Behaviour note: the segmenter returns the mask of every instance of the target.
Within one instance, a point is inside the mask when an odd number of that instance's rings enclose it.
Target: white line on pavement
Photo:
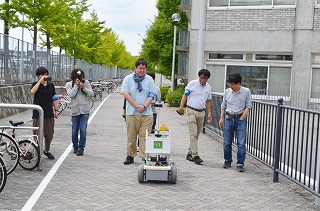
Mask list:
[[[21,210],[22,211],[30,211],[33,207],[45,189],[63,162],[70,152],[72,148],[72,143],[70,143],[70,144],[61,156],[48,173],[42,181],[38,187],[34,192],[27,202]],[[96,109],[90,117],[88,121],[88,126],[100,108],[104,103],[111,95],[108,95],[103,101]]]

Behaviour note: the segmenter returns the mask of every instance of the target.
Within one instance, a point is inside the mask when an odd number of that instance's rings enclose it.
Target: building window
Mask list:
[[[209,7],[219,7],[238,6],[268,6],[287,5],[295,5],[295,0],[253,0],[210,0],[209,5]],[[320,0],[317,0],[317,4],[318,2],[319,4]]]
[[[242,76],[242,85],[250,89],[253,95],[283,96],[290,96],[291,74],[291,67],[255,66],[227,65],[207,65],[206,69],[207,68],[211,73],[215,77],[210,77],[208,81],[212,88],[212,92],[223,93],[226,88],[228,88],[226,84],[226,79],[227,75],[237,72]],[[318,73],[320,78],[320,68]],[[320,83],[319,88],[320,90]]]
[[[269,67],[268,89],[267,94],[267,95],[274,96],[285,96],[289,97],[290,95],[291,74],[291,68],[289,67]]]
[[[215,53],[209,53],[209,59],[224,59],[239,60],[243,60],[244,57],[243,54],[231,54]]]
[[[320,98],[320,79],[319,81],[320,75],[320,68],[313,68],[312,71],[312,76],[311,93],[311,98]]]
[[[266,66],[245,66],[227,65],[226,74],[227,76],[232,73],[239,73],[242,77],[242,82],[241,84],[245,87],[249,88],[251,90],[252,94],[266,95],[267,93],[267,87],[268,67]]]
[[[277,55],[261,54],[256,54],[255,56],[255,60],[269,60],[273,61],[271,60],[278,61],[291,61],[293,60],[293,56],[291,55]]]

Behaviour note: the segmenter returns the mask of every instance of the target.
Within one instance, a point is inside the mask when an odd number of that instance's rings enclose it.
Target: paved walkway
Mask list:
[[[77,210],[269,210],[320,210],[314,204],[314,196],[295,184],[280,176],[279,183],[272,183],[272,170],[248,156],[246,163],[246,172],[242,173],[236,171],[235,163],[230,169],[222,169],[223,155],[221,138],[212,134],[200,134],[199,151],[201,157],[204,161],[203,165],[197,165],[185,160],[188,144],[188,133],[186,121],[186,116],[180,116],[175,113],[175,109],[165,106],[160,111],[160,124],[165,123],[171,131],[171,159],[176,163],[178,170],[177,184],[172,184],[165,182],[147,182],[142,184],[138,183],[137,174],[137,168],[140,163],[140,159],[136,158],[135,163],[127,166],[123,165],[126,154],[126,136],[125,123],[122,117],[122,109],[123,97],[118,93],[112,93],[104,102],[97,110],[99,102],[96,102],[92,112],[93,117],[89,124],[87,145],[84,156],[78,157],[72,153],[70,145],[71,135],[71,123],[69,110],[64,111],[56,122],[55,133],[51,152],[56,156],[56,160],[52,161],[43,156],[43,171],[27,171],[19,167],[8,177],[7,185],[0,195],[0,210],[20,210],[24,207],[28,210]],[[31,111],[12,117],[13,120],[25,119],[31,117]],[[9,119],[2,119],[1,126]]]

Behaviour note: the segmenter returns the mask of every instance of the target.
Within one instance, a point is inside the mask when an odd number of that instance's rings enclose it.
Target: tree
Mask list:
[[[147,31],[146,36],[143,40],[142,49],[141,53],[142,57],[146,58],[153,69],[157,72],[167,77],[167,78],[171,78],[172,61],[173,45],[172,47],[173,39],[173,31],[174,29],[171,17],[174,13],[179,13],[181,17],[181,20],[178,26],[182,28],[187,28],[187,24],[188,24],[186,15],[182,12],[178,11],[178,5],[180,5],[180,0],[158,0],[157,5],[158,12],[158,16],[156,17],[155,22],[151,25]]]

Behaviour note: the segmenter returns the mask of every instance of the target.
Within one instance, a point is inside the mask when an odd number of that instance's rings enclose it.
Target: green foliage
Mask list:
[[[50,49],[54,46],[60,48],[60,51],[65,50],[67,56],[73,56],[75,61],[78,59],[86,61],[93,64],[116,66],[123,69],[133,69],[134,63],[137,57],[131,55],[126,49],[125,45],[111,29],[105,27],[105,21],[99,21],[97,15],[94,11],[90,13],[91,17],[86,21],[83,17],[85,12],[89,10],[88,0],[11,0],[0,5],[0,17],[8,24],[7,28],[23,27],[33,32],[34,44],[37,45],[36,41],[38,36],[38,32],[46,37],[40,37],[43,45]],[[18,14],[24,14],[24,19],[20,21]]]
[[[168,101],[169,106],[174,107],[178,107],[180,106],[180,102],[183,95],[184,91],[182,88],[179,88],[175,89],[172,93],[171,91],[169,92],[168,93],[166,97],[167,99],[167,103]]]
[[[165,100],[163,101],[167,102],[166,99],[167,94],[170,88],[170,86],[161,86],[160,89],[162,100]]]
[[[180,5],[180,0],[158,0],[157,4],[158,14],[156,18],[154,23],[149,27],[147,31],[146,36],[143,40],[141,56],[147,59],[149,65],[147,66],[152,66],[155,72],[159,73],[170,79],[171,77],[172,62],[173,44],[173,37],[174,27],[172,22],[171,17],[174,13],[179,13],[181,17],[181,21],[178,23],[177,34],[180,27],[181,28],[187,28],[188,22],[187,18],[184,12],[178,10],[178,6]],[[176,66],[179,63],[175,62]],[[174,69],[177,70],[177,68]]]

